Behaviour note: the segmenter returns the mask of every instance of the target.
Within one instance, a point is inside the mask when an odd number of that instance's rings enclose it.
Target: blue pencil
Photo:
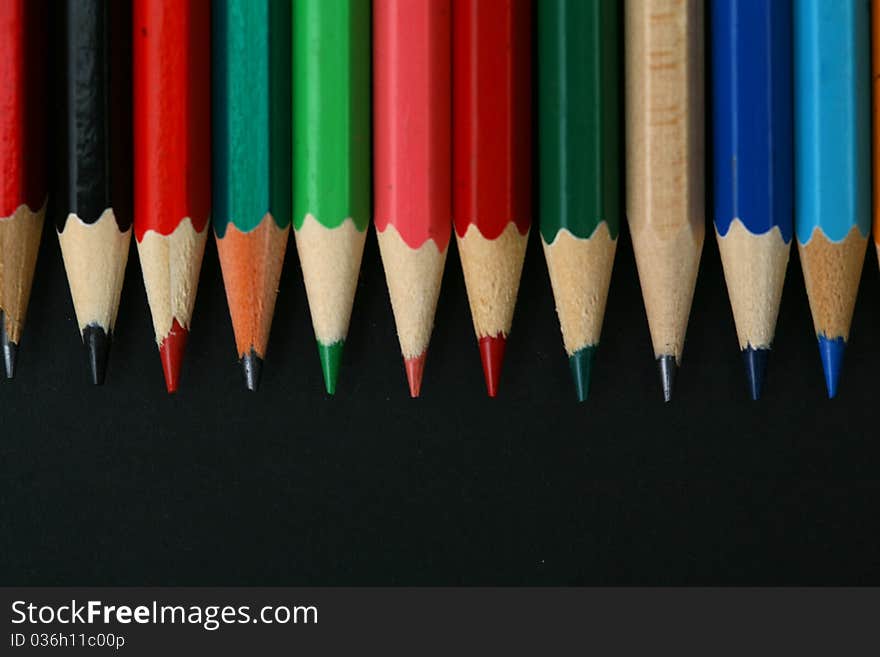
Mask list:
[[[870,42],[869,37],[870,17],[868,0],[794,0],[796,214],[795,227],[804,276],[824,371],[828,396],[836,396],[844,349],[847,341],[865,254],[870,225]]]
[[[711,25],[714,116],[714,222],[740,347],[744,358],[751,397],[758,400],[762,390],[768,356],[773,340],[793,232],[792,140],[792,0],[713,0]]]

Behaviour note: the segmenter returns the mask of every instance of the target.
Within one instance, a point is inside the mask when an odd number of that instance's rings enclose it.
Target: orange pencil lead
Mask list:
[[[420,390],[423,376],[427,352],[424,352],[419,355],[411,358],[404,358],[406,372],[410,393],[412,398],[418,398],[420,394]]]

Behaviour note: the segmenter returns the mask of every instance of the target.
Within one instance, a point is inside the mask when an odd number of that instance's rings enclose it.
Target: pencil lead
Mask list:
[[[753,348],[749,346],[742,351],[749,388],[750,396],[753,401],[759,400],[763,390],[766,374],[766,370],[770,352],[770,348]]]
[[[578,350],[569,357],[569,362],[575,386],[576,397],[579,402],[583,402],[587,400],[590,388],[591,376],[596,348],[596,345],[590,345]]]
[[[110,334],[106,333],[103,328],[94,323],[85,327],[82,332],[82,339],[84,346],[91,380],[94,385],[103,385],[105,379],[108,360],[112,339]]]
[[[658,357],[657,360],[661,380],[664,402],[670,402],[672,397],[673,389],[678,366],[674,355],[665,354]]]
[[[188,331],[181,326],[174,318],[171,329],[159,347],[165,380],[168,393],[175,393],[178,387],[182,362],[188,335]]]
[[[420,390],[423,376],[427,352],[426,351],[414,357],[410,358],[405,358],[405,367],[411,398],[418,398],[420,394]]]
[[[334,395],[336,390],[342,354],[345,341],[341,340],[328,345],[317,341],[322,370],[326,391],[330,395]]]
[[[242,355],[241,360],[242,370],[246,388],[250,391],[257,392],[260,383],[263,361],[252,347],[250,351]]]
[[[487,336],[479,339],[479,343],[481,359],[488,396],[494,398],[497,396],[506,344],[506,338],[502,332],[494,336]]]
[[[15,374],[17,351],[18,345],[10,340],[6,327],[6,315],[4,311],[0,310],[0,344],[2,347],[5,377],[10,380],[14,378]]]
[[[5,372],[5,376],[8,380],[12,380],[15,376],[17,355],[17,345],[11,341],[5,340],[5,334],[2,346],[3,350],[3,357]]]
[[[825,378],[827,392],[829,399],[833,399],[837,394],[839,380],[846,344],[844,337],[839,337],[830,339],[823,335],[818,335],[818,342]]]

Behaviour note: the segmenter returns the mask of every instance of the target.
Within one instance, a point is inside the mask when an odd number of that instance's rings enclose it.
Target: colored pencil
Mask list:
[[[65,205],[56,216],[56,227],[81,339],[84,344],[91,381],[98,386],[104,381],[130,246],[131,228],[130,188],[131,184],[130,77],[130,8],[127,4],[100,0],[66,0],[58,18],[62,25],[63,48],[59,70],[64,80],[61,86],[63,138],[60,142],[66,167],[61,183],[61,202]]]
[[[676,371],[680,364],[705,232],[704,188],[703,3],[699,0],[645,0],[641,2],[627,2],[625,10],[626,76],[627,214],[655,356],[659,367],[664,400],[670,401]]]
[[[291,112],[290,47],[291,13],[289,0],[219,0],[213,4],[213,187],[213,223],[238,355],[241,360],[246,387],[252,391],[257,389],[267,346],[287,243],[291,216]]]
[[[845,346],[847,341],[866,249],[871,218],[870,211],[870,18],[865,0],[794,0],[794,17],[796,229],[799,252],[825,376],[828,398],[836,396]]]
[[[793,233],[792,10],[791,0],[712,0],[712,45],[714,126],[714,223],[739,343],[745,363],[750,395],[755,401],[760,397],[778,314]]]
[[[873,241],[880,261],[880,0],[872,0],[871,9],[872,33],[872,53],[873,105],[872,115],[873,131],[873,211]]]
[[[526,0],[454,0],[453,16],[453,217],[459,251],[476,335],[478,340],[488,395],[496,397],[507,338],[510,332],[531,220],[531,3]]]
[[[210,204],[211,151],[210,104],[210,0],[133,0],[134,112],[134,230],[156,337],[168,392],[177,391],[185,344],[190,325],[206,238]]]
[[[594,356],[599,342],[619,229],[621,148],[619,110],[621,22],[620,3],[616,0],[548,0],[538,3],[538,74],[539,92],[540,230],[563,338],[579,401],[587,399]]]
[[[374,129],[375,177],[375,221],[380,249],[411,395],[418,398],[451,232],[451,0],[373,0],[375,125]]]
[[[45,68],[44,63],[46,16],[44,3],[30,0],[6,0],[0,3],[0,339],[5,377],[14,378],[18,350],[25,321],[46,207],[46,189],[44,147]]]
[[[368,0],[294,0],[293,41],[294,228],[326,389],[329,394],[335,394],[341,357],[348,329],[370,213],[370,4]]]

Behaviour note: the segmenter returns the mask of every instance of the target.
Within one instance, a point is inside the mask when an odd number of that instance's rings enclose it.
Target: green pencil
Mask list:
[[[540,229],[565,347],[570,363],[579,401],[587,397],[594,353],[599,342],[619,229],[620,209],[620,143],[619,128],[621,66],[620,57],[621,20],[619,0],[542,0],[538,4],[540,210]]]
[[[370,0],[295,0],[293,15],[293,50],[294,230],[327,392],[334,394],[343,346],[347,333],[370,213]]]
[[[253,391],[257,388],[267,345],[288,238],[291,213],[290,185],[291,165],[290,106],[291,102],[290,51],[291,12],[289,0],[216,0],[213,5],[213,222],[238,354],[242,363],[246,386]]]

